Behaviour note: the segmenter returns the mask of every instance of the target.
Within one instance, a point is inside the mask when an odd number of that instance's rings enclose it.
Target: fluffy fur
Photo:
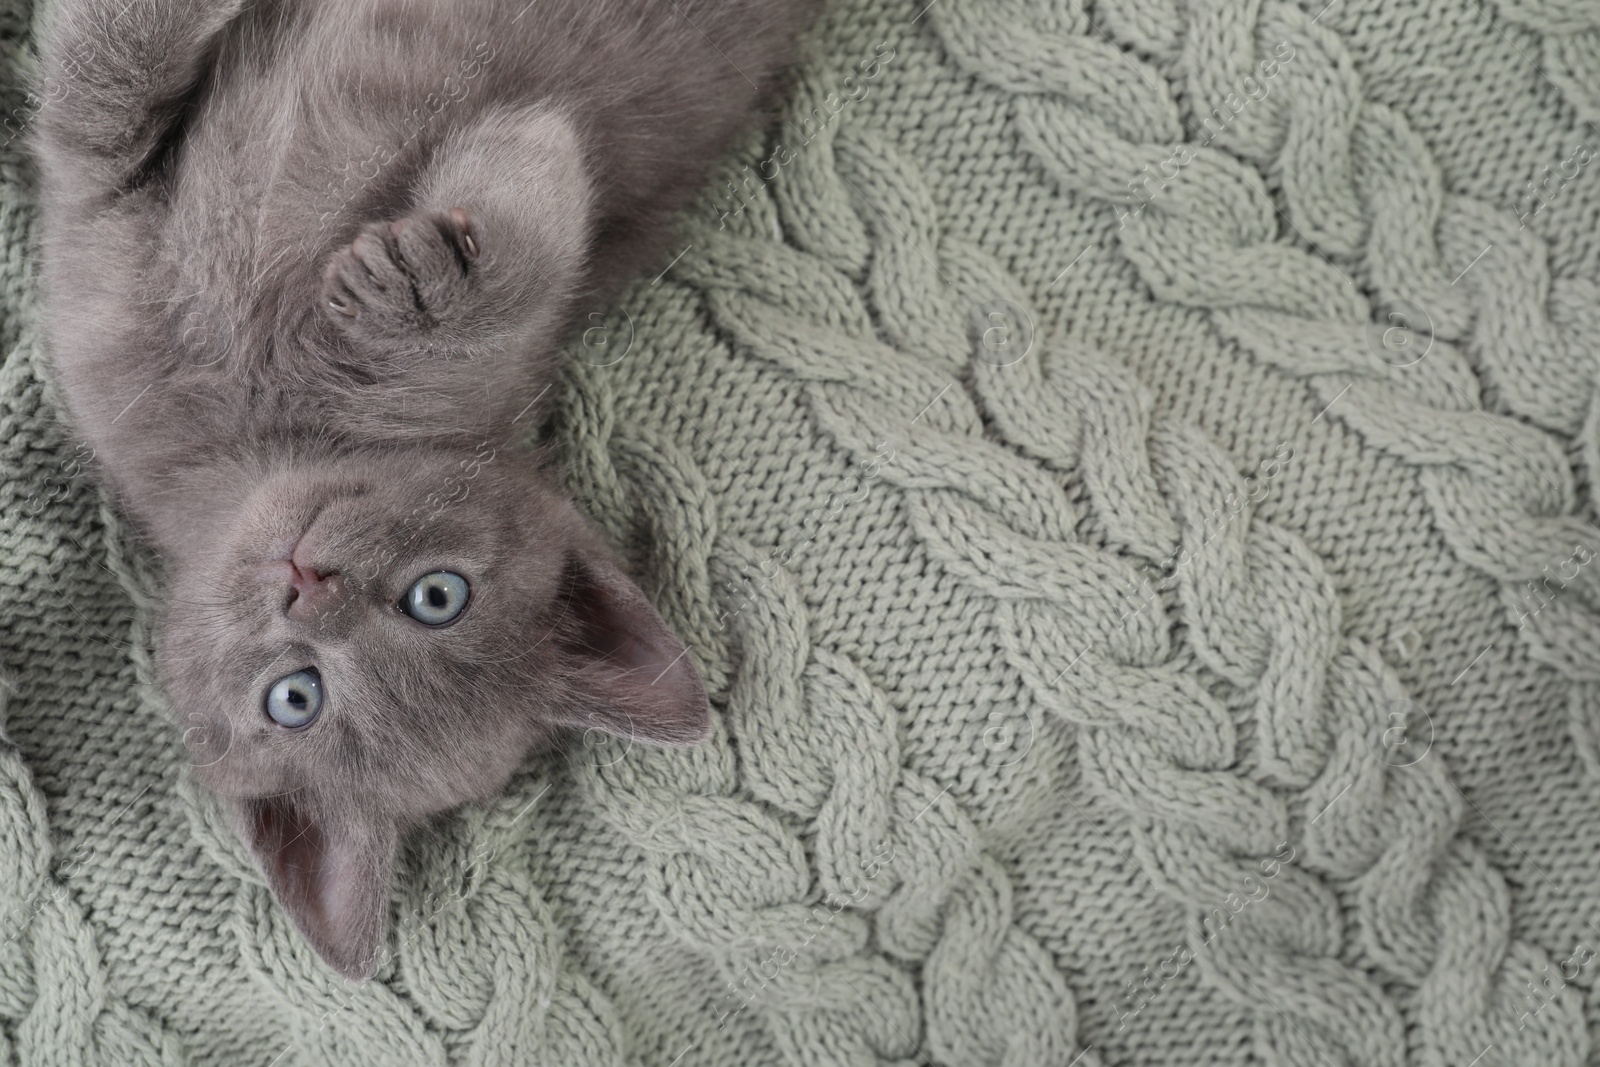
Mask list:
[[[527,754],[567,727],[598,728],[656,744],[695,744],[711,732],[705,691],[682,645],[559,488],[546,458],[519,443],[541,414],[557,345],[594,298],[662,254],[663,222],[771,90],[812,4],[807,0],[61,0],[41,40],[43,80],[54,85],[35,125],[43,204],[43,273],[53,365],[72,415],[109,485],[168,560],[170,603],[157,644],[161,677],[205,781],[223,796],[275,893],[317,951],[349,977],[371,975],[386,936],[389,882],[399,837],[434,813],[496,793]],[[469,608],[449,627],[425,628],[396,606],[416,577],[444,568],[469,578]],[[311,726],[287,730],[263,711],[272,681],[309,665],[322,673],[325,705]],[[296,576],[310,573],[321,598],[300,600]]]

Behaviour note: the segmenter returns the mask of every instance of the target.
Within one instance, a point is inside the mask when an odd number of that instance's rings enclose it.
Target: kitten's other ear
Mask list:
[[[391,820],[351,814],[334,818],[320,816],[292,793],[280,796],[231,801],[241,833],[279,902],[320,957],[349,979],[363,980],[373,976],[387,935],[389,894],[398,833]]]
[[[712,736],[711,712],[703,683],[685,648],[641,590],[611,561],[599,556],[576,556],[568,566],[569,592],[562,641],[579,699],[566,712],[565,725],[594,729],[656,745],[687,746],[704,742]]]

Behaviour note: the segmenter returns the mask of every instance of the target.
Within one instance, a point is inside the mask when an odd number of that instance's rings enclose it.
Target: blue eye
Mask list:
[[[311,723],[319,714],[323,701],[323,694],[319,671],[314,668],[306,668],[278,680],[269,690],[266,699],[266,709],[270,717],[280,725],[291,728],[303,727]]]
[[[441,570],[424,575],[411,586],[403,600],[402,609],[414,619],[429,626],[440,626],[454,621],[466,607],[469,597],[469,585],[463,577],[453,572]]]

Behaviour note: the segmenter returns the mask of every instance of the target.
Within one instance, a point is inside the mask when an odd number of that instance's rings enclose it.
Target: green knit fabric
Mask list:
[[[780,134],[750,141],[690,215],[677,262],[595,316],[573,356],[553,434],[572,458],[572,490],[627,549],[703,671],[718,715],[715,740],[689,752],[589,741],[531,761],[499,800],[454,814],[409,845],[396,879],[391,956],[373,983],[345,984],[303,944],[192,774],[151,672],[154,566],[80,467],[50,384],[31,251],[34,181],[15,137],[32,12],[5,0],[0,257],[0,638],[0,1059],[36,1065],[740,1065],[1600,1065],[1600,573],[1595,488],[1600,465],[1600,4],[1578,0],[1107,0],[837,1],[815,31]]]

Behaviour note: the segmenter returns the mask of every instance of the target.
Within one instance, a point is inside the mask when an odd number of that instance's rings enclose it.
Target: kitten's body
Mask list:
[[[761,79],[787,54],[796,8],[749,0],[476,0],[460,4],[379,0],[327,3],[286,0],[247,8],[216,35],[218,54],[173,104],[190,106],[180,123],[130,135],[132,108],[115,98],[85,102],[69,76],[65,95],[40,117],[46,275],[58,372],[79,423],[133,509],[159,538],[180,539],[192,522],[189,505],[176,529],[146,503],[179,488],[188,468],[214,466],[219,453],[251,455],[317,438],[386,444],[423,437],[465,448],[515,435],[533,416],[511,422],[548,382],[549,357],[575,288],[604,288],[657,249],[660,213],[680,202],[755,103],[757,91],[740,71]],[[502,200],[504,240],[486,233],[483,244],[524,307],[468,308],[470,344],[436,343],[429,359],[398,362],[387,352],[361,352],[321,300],[323,266],[368,223],[398,219],[415,211],[420,192],[432,208],[475,207],[477,226],[494,226],[482,197]],[[203,20],[182,10],[225,14],[238,4],[147,0],[68,3],[65,10],[123,11],[120,30],[163,8],[186,30]],[[561,147],[574,140],[582,173],[551,151],[558,173],[515,143],[519,136]],[[516,243],[535,228],[561,234],[557,247]],[[95,54],[83,68],[106,64],[109,42],[84,29]],[[541,123],[528,106],[567,114],[570,128]],[[583,254],[587,230],[601,238],[592,254]]]
[[[811,0],[278,0],[63,0],[42,42],[44,76],[56,82],[38,119],[45,285],[53,362],[71,413],[121,500],[167,556],[174,592],[160,647],[163,677],[211,785],[234,798],[242,832],[284,902],[318,950],[349,975],[369,973],[382,938],[395,836],[431,813],[498,790],[526,752],[562,725],[594,726],[661,743],[692,743],[710,731],[703,690],[681,647],[521,441],[547,401],[557,343],[588,301],[660,254],[663,216],[682,203],[788,61]],[[290,732],[262,715],[262,686],[296,663],[321,671],[329,694],[318,723]],[[428,629],[392,610],[421,570],[468,574],[472,597],[458,624]]]

